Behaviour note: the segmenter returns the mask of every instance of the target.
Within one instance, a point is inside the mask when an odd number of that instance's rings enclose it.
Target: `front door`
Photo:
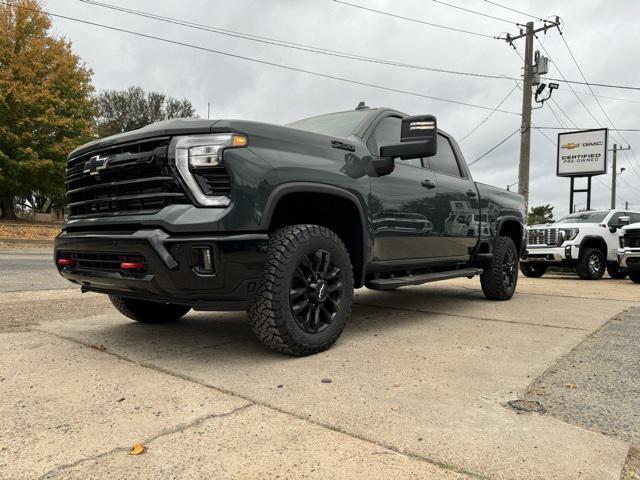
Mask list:
[[[402,160],[396,159],[394,171],[389,175],[371,178],[371,191],[369,201],[369,206],[373,231],[373,261],[390,261],[426,258],[438,256],[438,233],[435,228],[437,216],[437,195],[438,189],[436,173],[423,168],[421,159]],[[389,116],[380,120],[366,144],[373,155],[379,155],[380,146],[398,143],[400,138],[401,117]]]

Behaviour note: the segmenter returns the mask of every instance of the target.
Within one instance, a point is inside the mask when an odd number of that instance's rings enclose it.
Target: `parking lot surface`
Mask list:
[[[21,285],[20,291],[0,294],[0,478],[346,478],[619,479],[633,438],[556,413],[558,406],[545,413],[523,413],[510,408],[507,401],[530,397],[532,388],[556,366],[589,347],[595,332],[607,332],[610,320],[625,310],[640,306],[638,286],[627,280],[580,281],[571,276],[546,276],[541,279],[521,278],[516,296],[509,302],[485,301],[477,279],[464,279],[388,292],[358,290],[351,320],[339,342],[327,352],[297,359],[266,351],[253,337],[242,313],[193,312],[174,325],[141,325],[120,316],[103,296],[56,288],[56,279],[47,271],[53,290]],[[126,454],[138,441],[147,447],[140,457]],[[570,393],[588,388],[589,378],[580,376]],[[638,355],[638,343],[627,342],[625,355]],[[541,403],[555,401],[540,394]],[[607,349],[623,348],[610,341]]]

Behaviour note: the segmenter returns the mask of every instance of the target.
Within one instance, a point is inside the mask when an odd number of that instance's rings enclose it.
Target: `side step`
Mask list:
[[[475,268],[467,268],[455,270],[422,274],[414,275],[402,276],[390,278],[372,279],[366,283],[367,288],[378,290],[394,289],[403,286],[416,285],[438,281],[464,277],[471,277],[483,273],[483,269]]]

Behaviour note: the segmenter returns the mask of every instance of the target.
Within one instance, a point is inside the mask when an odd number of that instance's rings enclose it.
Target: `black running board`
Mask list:
[[[388,278],[383,278],[373,279],[366,282],[367,288],[378,290],[394,289],[403,286],[416,285],[438,281],[464,277],[471,277],[483,273],[483,269],[475,268],[465,268],[456,270],[403,276]]]

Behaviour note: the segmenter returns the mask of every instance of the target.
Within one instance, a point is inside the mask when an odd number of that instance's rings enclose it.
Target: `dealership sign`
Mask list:
[[[558,134],[557,153],[557,176],[578,177],[606,174],[606,160],[608,129],[599,129],[579,131],[562,133]]]

